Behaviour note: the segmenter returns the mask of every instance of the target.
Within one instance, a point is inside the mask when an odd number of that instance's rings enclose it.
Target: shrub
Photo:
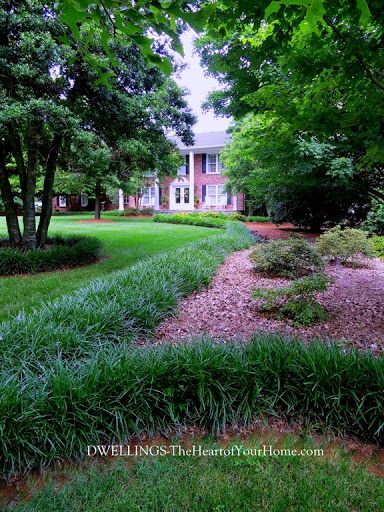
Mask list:
[[[384,258],[384,236],[380,237],[374,237],[371,239],[374,255],[381,258]]]
[[[92,237],[78,235],[74,236],[52,235],[47,240],[47,246],[45,249],[25,250],[18,249],[5,246],[6,240],[0,243],[0,275],[12,275],[26,273],[36,273],[72,266],[92,263],[99,260],[102,254],[102,243],[99,239]]]
[[[129,435],[184,425],[200,424],[216,432],[229,424],[248,425],[257,415],[270,414],[276,417],[300,419],[308,425],[345,432],[378,442],[384,440],[383,431],[384,403],[382,399],[384,384],[384,358],[376,358],[368,353],[341,350],[338,346],[314,342],[307,346],[297,340],[285,339],[279,336],[259,334],[249,344],[220,344],[206,339],[199,342],[133,349],[124,345],[99,345],[83,360],[67,361],[59,356],[48,364],[36,363],[36,368],[24,364],[23,371],[3,372],[0,377],[0,428],[2,440],[0,447],[1,473],[8,477],[20,471],[25,471],[37,465],[45,465],[60,457],[70,458],[84,456],[87,445],[125,442]]]
[[[251,256],[255,271],[263,273],[270,276],[290,278],[303,276],[323,270],[324,263],[318,251],[301,236],[295,235],[286,240],[282,240],[272,241],[266,244],[261,244],[256,247]]]
[[[154,213],[154,209],[152,208],[137,209],[135,208],[126,208],[128,209],[120,210],[108,210],[103,212],[103,215],[118,216],[138,216],[145,215],[152,216]]]
[[[372,205],[372,209],[370,211],[364,224],[364,228],[371,233],[378,235],[384,235],[384,202],[374,201]]]
[[[174,214],[156,214],[152,217],[154,222],[159,222],[179,224],[185,224],[192,225],[225,229],[227,224],[227,220],[218,216],[205,215],[204,213],[200,214],[196,213],[178,213]]]
[[[372,246],[368,238],[366,233],[358,229],[350,228],[341,229],[341,227],[337,226],[324,233],[316,240],[315,245],[319,252],[328,259],[340,261],[341,263],[345,263],[356,260],[359,256],[372,256]]]
[[[264,311],[275,311],[278,319],[282,319],[286,317],[291,318],[294,326],[307,326],[316,321],[323,321],[326,317],[326,312],[319,302],[316,300],[315,295],[326,290],[332,282],[324,273],[317,273],[298,279],[286,287],[271,289],[260,288],[253,291],[253,297],[256,298],[264,299],[261,309]]]
[[[269,217],[261,216],[247,216],[246,219],[246,221],[251,222],[257,222],[261,223],[270,222],[270,218]]]

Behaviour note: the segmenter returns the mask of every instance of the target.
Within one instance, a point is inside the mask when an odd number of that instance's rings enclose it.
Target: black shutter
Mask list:
[[[231,205],[231,190],[228,190],[227,193],[227,205]]]
[[[163,188],[159,187],[159,205],[161,205],[162,193],[162,189]]]
[[[203,205],[205,203],[206,195],[206,185],[202,185],[202,201]]]
[[[202,154],[202,173],[206,173],[206,164],[207,156],[206,154]]]
[[[189,172],[189,155],[187,155],[185,156],[186,164],[186,174],[189,174],[190,170]]]

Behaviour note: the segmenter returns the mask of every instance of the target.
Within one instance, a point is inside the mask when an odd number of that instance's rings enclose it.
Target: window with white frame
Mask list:
[[[58,204],[60,208],[65,208],[67,205],[67,200],[66,196],[59,196],[58,200]]]
[[[81,192],[81,198],[80,196],[81,203],[81,207],[87,207],[88,205],[88,194],[83,192],[82,194]]]
[[[221,207],[227,205],[227,193],[224,189],[224,185],[207,185],[206,194],[206,204],[209,206],[217,206]]]
[[[141,202],[143,206],[154,206],[155,204],[155,187],[145,187],[143,190],[142,200]]]
[[[220,159],[220,155],[218,154],[207,154],[207,173],[212,174],[217,174],[221,172],[222,165],[221,164]]]

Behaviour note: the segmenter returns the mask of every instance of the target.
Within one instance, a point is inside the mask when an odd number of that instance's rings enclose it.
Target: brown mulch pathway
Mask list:
[[[319,234],[312,233],[308,231],[301,230],[293,225],[288,223],[277,225],[271,222],[259,223],[261,222],[244,222],[245,226],[251,231],[268,239],[274,240],[279,239],[284,239],[289,238],[290,235],[295,234],[300,234],[305,237],[309,241],[313,241]]]
[[[327,273],[334,279],[334,284],[324,293],[319,295],[318,299],[329,312],[329,320],[308,327],[294,328],[288,320],[277,320],[268,318],[259,311],[257,300],[251,297],[252,290],[257,287],[274,287],[284,285],[289,281],[263,277],[253,271],[249,256],[251,249],[231,254],[220,268],[209,287],[180,301],[177,317],[165,320],[155,331],[155,343],[187,339],[191,336],[206,335],[224,341],[249,339],[256,331],[275,332],[291,336],[299,336],[305,340],[318,336],[329,339],[342,340],[361,349],[369,349],[378,354],[384,352],[384,261],[377,259],[370,260],[365,268],[351,268],[328,266]]]

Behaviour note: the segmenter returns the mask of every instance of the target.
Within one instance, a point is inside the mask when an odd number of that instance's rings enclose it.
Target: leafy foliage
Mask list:
[[[343,229],[339,226],[337,226],[324,233],[316,240],[315,245],[318,251],[327,258],[338,260],[343,263],[356,260],[363,255],[368,257],[372,256],[372,246],[365,232],[357,229],[347,228]]]
[[[333,225],[346,218],[355,224],[365,218],[372,193],[383,185],[384,155],[382,141],[382,122],[384,111],[384,83],[382,75],[384,18],[380,2],[300,1],[260,1],[255,4],[222,0],[198,45],[201,59],[210,74],[216,77],[224,87],[212,93],[206,105],[220,115],[232,115],[236,120],[241,135],[232,147],[232,153],[226,161],[233,187],[246,192],[248,197],[256,196],[261,206],[267,206],[276,221],[293,221],[300,225],[318,228],[323,224]]]
[[[380,201],[374,201],[366,219],[362,227],[371,233],[379,235],[384,235],[384,202]]]
[[[371,240],[373,248],[374,255],[384,259],[384,236],[380,237],[373,237]]]
[[[52,235],[47,240],[47,248],[33,251],[29,250],[24,251],[6,246],[7,241],[0,241],[0,275],[9,275],[31,273],[36,273],[73,266],[93,263],[99,260],[102,254],[102,242],[98,239],[94,237],[84,236],[79,235],[74,236]]]
[[[299,277],[323,270],[324,263],[320,254],[313,245],[305,241],[303,237],[297,236],[291,236],[289,239],[272,241],[266,244],[257,245],[255,249],[250,256],[252,262],[254,266],[254,270],[271,276],[288,278]]]
[[[227,221],[245,221],[246,217],[242,214],[236,213],[206,212],[190,212],[192,213],[182,212],[184,213],[168,214],[155,214],[153,218],[154,222],[163,222],[181,224],[186,224],[210,227],[225,228]]]
[[[80,2],[75,0],[60,0],[52,7],[60,16],[60,21],[69,28],[63,36],[63,41],[69,43],[70,39],[74,39],[84,58],[100,75],[97,82],[107,84],[118,59],[110,44],[114,39],[118,38],[136,46],[139,50],[149,65],[157,66],[167,73],[172,72],[172,64],[169,58],[156,50],[155,40],[166,37],[174,50],[183,53],[179,37],[183,24],[187,24],[198,32],[208,20],[214,11],[214,5],[208,3],[203,7],[199,1],[186,2],[179,0],[173,0],[165,2],[154,0],[142,0],[138,2],[128,3],[121,0],[84,0]],[[98,33],[105,52],[113,69],[105,70],[105,64],[94,58],[89,50],[93,45],[95,33]]]
[[[0,191],[5,207],[10,242],[30,249],[44,245],[52,212],[51,201],[54,185],[59,193],[76,187],[95,196],[97,206],[106,187],[105,181],[117,187],[152,170],[176,172],[179,162],[175,146],[165,136],[171,129],[185,142],[192,142],[191,126],[195,119],[184,98],[185,92],[157,67],[148,66],[138,46],[123,38],[104,39],[93,18],[95,4],[67,2],[65,8],[84,13],[76,26],[81,38],[88,44],[86,56],[72,37],[66,38],[66,30],[56,11],[61,9],[56,3],[52,10],[41,0],[28,0],[21,2],[2,2],[0,9],[0,93],[3,99],[0,106]],[[23,205],[23,234],[18,225],[14,200],[15,191],[11,184],[13,175],[17,178]],[[39,191],[43,205],[38,226],[33,205],[35,196]],[[99,81],[95,63],[109,74],[108,87]],[[165,43],[157,42],[157,50],[165,56],[170,52]],[[57,167],[61,170],[59,180],[54,183]],[[112,52],[115,60],[113,64],[109,58]],[[39,179],[42,183],[41,190],[37,187]]]
[[[105,215],[112,216],[124,216],[122,217],[129,216],[153,215],[155,211],[151,208],[138,209],[134,208],[126,208],[128,209],[120,210],[109,210],[105,212]]]
[[[326,291],[332,282],[324,273],[315,273],[294,281],[287,287],[269,289],[261,288],[254,290],[253,297],[257,299],[262,299],[265,301],[261,307],[262,311],[275,312],[278,319],[282,319],[286,317],[292,319],[293,326],[308,326],[317,321],[323,321],[326,317],[326,312],[320,303],[316,300],[315,295],[320,292]]]

